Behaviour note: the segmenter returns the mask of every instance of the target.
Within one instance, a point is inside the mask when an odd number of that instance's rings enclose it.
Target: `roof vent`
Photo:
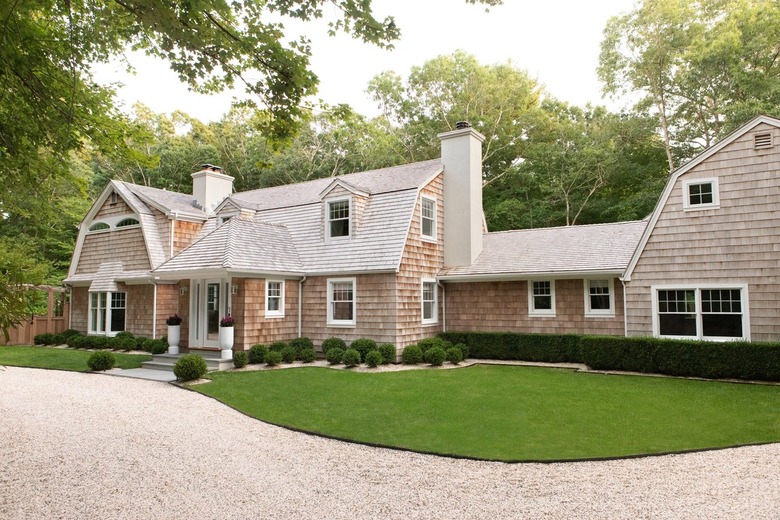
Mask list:
[[[456,129],[460,129],[469,128],[472,126],[466,121],[460,121],[456,123]]]
[[[772,133],[758,133],[754,135],[754,149],[767,149],[773,147],[773,138]]]

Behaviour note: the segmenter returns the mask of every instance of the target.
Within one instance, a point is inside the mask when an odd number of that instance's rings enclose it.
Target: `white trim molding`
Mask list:
[[[285,315],[285,280],[265,279],[265,318],[283,318]],[[271,299],[277,300],[277,309],[273,310],[269,310],[271,306]],[[275,293],[272,295],[272,289]]]
[[[555,279],[548,280],[528,280],[528,308],[529,316],[556,317]],[[537,297],[550,297],[550,308],[541,308],[537,309],[535,303]]]
[[[583,282],[584,303],[585,317],[615,317],[616,313],[615,306],[615,297],[614,278],[585,278]],[[608,293],[609,308],[605,309],[592,309],[592,297],[605,296],[603,289],[607,289]]]
[[[718,177],[710,178],[690,179],[682,181],[682,199],[684,211],[694,211],[710,209],[716,209],[720,207],[719,190]],[[700,202],[692,202],[692,196],[700,198]],[[695,187],[699,187],[698,192],[692,194],[691,191]],[[708,184],[710,191],[707,191]]]
[[[356,278],[329,278],[327,281],[327,326],[332,327],[353,327],[356,325],[357,305],[357,295]],[[337,303],[351,303],[351,308],[349,314],[352,318],[336,318],[335,307]],[[335,290],[338,283],[339,300],[335,300]],[[347,297],[348,293],[350,296],[349,300]]]

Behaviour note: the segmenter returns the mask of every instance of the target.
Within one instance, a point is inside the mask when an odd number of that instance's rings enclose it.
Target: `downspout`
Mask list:
[[[156,339],[157,319],[157,285],[156,283],[152,286],[154,287],[153,304],[153,322],[152,339]]]
[[[169,248],[170,250],[169,255],[169,259],[173,257],[174,247],[174,241],[175,225],[176,213],[172,213],[173,218],[171,219],[170,236],[170,241]]]
[[[623,315],[624,321],[624,337],[628,337],[627,303],[626,292],[626,283],[624,279],[620,278],[622,284],[623,290],[623,307],[624,317]]]
[[[302,287],[308,276],[304,276],[300,281],[299,279],[298,302],[298,338],[302,337]]]
[[[68,285],[68,329],[72,329],[72,309],[73,305],[72,286]]]
[[[436,278],[437,284],[442,290],[442,332],[446,332],[446,288],[438,278]]]

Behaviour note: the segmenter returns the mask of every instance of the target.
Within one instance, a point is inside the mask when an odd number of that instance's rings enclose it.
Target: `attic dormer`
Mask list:
[[[340,179],[336,179],[320,193],[320,197],[323,202],[323,235],[326,242],[335,241],[346,241],[357,235],[363,213],[369,197],[368,193],[351,184]]]

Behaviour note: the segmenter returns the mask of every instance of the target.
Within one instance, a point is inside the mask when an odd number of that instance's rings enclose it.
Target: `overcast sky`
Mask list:
[[[411,68],[439,55],[450,54],[459,49],[475,55],[482,64],[511,63],[517,67],[526,70],[547,88],[553,96],[580,105],[590,102],[617,108],[621,106],[602,99],[596,73],[600,44],[605,24],[610,17],[629,11],[635,0],[505,0],[505,5],[492,8],[486,13],[483,6],[466,4],[465,0],[373,0],[376,16],[394,15],[402,36],[391,52],[344,36],[328,37],[325,24],[305,25],[312,42],[312,66],[320,81],[318,97],[331,104],[348,103],[359,112],[369,116],[377,115],[376,106],[364,92],[370,79],[382,71],[393,70],[405,78]],[[229,108],[231,95],[203,96],[188,92],[165,63],[140,56],[131,56],[131,62],[138,70],[135,76],[124,74],[117,65],[99,67],[95,78],[102,83],[119,81],[125,85],[117,91],[126,111],[138,100],[157,112],[171,112],[178,109],[205,121],[218,120]]]

